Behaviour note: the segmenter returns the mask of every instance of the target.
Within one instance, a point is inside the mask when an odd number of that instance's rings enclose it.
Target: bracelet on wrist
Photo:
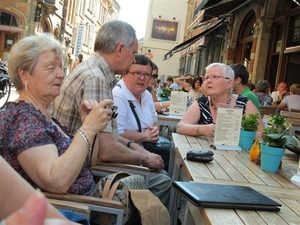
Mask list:
[[[162,102],[159,102],[161,108],[163,108]]]
[[[134,143],[136,142],[132,140],[130,140],[128,141],[126,146],[129,148],[131,147],[129,146],[133,143]]]
[[[88,139],[84,133],[84,132],[79,129],[78,128],[78,133],[79,133],[86,143],[89,151],[92,151],[92,148],[90,143]]]
[[[197,128],[197,136],[201,136],[200,132],[200,128],[203,126],[199,125]]]

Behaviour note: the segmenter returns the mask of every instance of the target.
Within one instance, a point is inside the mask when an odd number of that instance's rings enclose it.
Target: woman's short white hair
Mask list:
[[[24,88],[24,85],[21,80],[18,74],[18,70],[21,69],[28,72],[32,74],[37,62],[39,55],[45,52],[52,51],[56,52],[57,56],[63,59],[64,53],[59,43],[52,34],[48,33],[41,33],[43,34],[34,35],[26,37],[20,40],[15,44],[13,46],[10,53],[8,60],[8,72],[12,83],[13,83],[17,90],[20,90]]]
[[[229,66],[223,63],[218,63],[219,62],[215,63],[212,63],[208,65],[205,69],[206,71],[213,67],[219,67],[221,69],[223,76],[232,80],[234,80],[234,73],[233,69]],[[233,90],[233,81],[231,85],[230,92],[234,91]]]
[[[220,67],[224,76],[225,77],[229,78],[233,80],[234,78],[234,72],[231,67],[223,63],[221,63],[215,62],[217,63],[212,63],[208,65],[205,69],[206,71],[211,68],[214,67]]]

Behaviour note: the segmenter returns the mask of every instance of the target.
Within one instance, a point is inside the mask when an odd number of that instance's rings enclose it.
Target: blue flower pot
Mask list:
[[[262,143],[260,144],[261,154],[261,169],[268,172],[277,172],[283,156],[285,151],[285,148],[281,148],[271,147]]]
[[[160,99],[162,102],[167,101],[168,101],[168,97],[160,97]]]
[[[243,150],[248,150],[248,152],[251,148],[253,144],[256,133],[257,132],[247,131],[241,130],[240,132],[240,136],[239,145]]]

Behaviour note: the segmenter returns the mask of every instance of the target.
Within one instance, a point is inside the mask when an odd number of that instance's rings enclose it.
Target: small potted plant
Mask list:
[[[261,153],[261,168],[266,171],[271,172],[277,172],[281,161],[282,156],[284,155],[285,149],[285,145],[292,144],[298,147],[298,144],[294,137],[289,135],[291,126],[285,125],[285,117],[280,115],[275,115],[269,118],[269,126],[263,129],[262,137],[262,141],[260,145]]]
[[[249,114],[248,118],[244,115],[242,116],[241,127],[240,137],[239,144],[240,147],[245,150],[250,150],[251,147],[253,143],[256,133],[258,129],[259,122],[258,121],[259,116],[257,112],[256,114]]]
[[[161,91],[160,96],[161,101],[167,101],[169,96],[170,96],[172,89],[164,87],[163,87]]]

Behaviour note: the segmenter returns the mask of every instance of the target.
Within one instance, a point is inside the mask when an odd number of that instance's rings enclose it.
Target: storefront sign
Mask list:
[[[77,57],[81,52],[83,41],[84,36],[83,38],[83,36],[85,28],[85,25],[79,25],[78,28],[77,35],[77,39],[75,49],[75,56]]]
[[[152,39],[156,39],[170,41],[177,41],[177,37],[179,22],[175,21],[169,21],[163,20],[153,19],[152,27],[151,36]]]

